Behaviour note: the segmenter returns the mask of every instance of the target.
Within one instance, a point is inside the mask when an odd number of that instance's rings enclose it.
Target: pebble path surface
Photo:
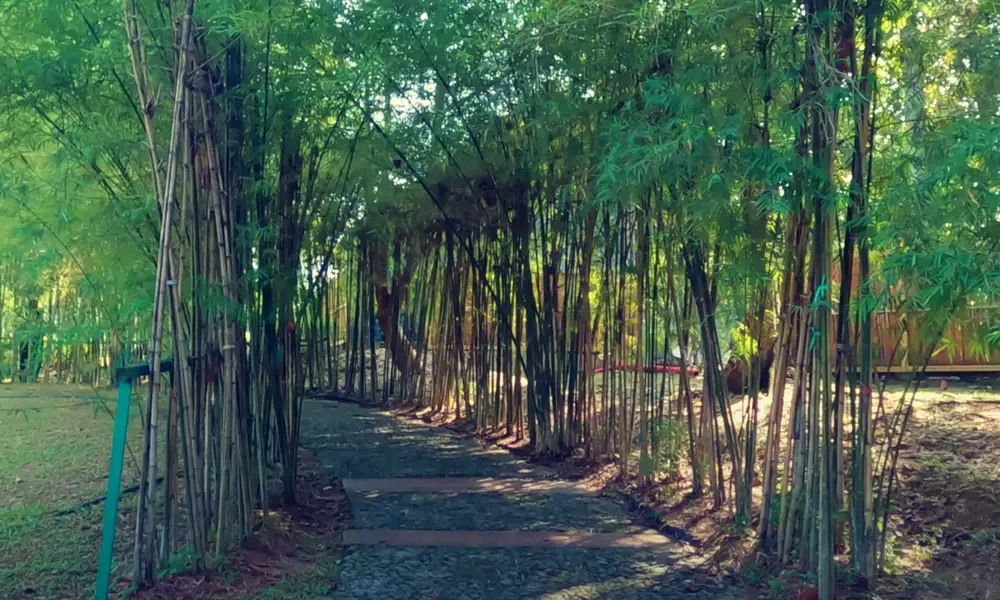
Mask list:
[[[301,440],[334,477],[344,479],[357,530],[419,530],[434,538],[433,531],[463,532],[475,537],[491,531],[564,533],[649,534],[653,532],[632,522],[625,508],[614,500],[597,495],[554,491],[482,492],[443,491],[389,492],[374,489],[369,480],[351,490],[349,480],[381,478],[486,478],[528,480],[556,480],[553,471],[526,462],[503,450],[483,448],[476,441],[442,428],[397,418],[390,413],[341,402],[306,400]],[[701,574],[695,567],[701,561],[687,545],[660,542],[654,547],[473,547],[374,545],[355,545],[345,548],[334,600],[559,600],[684,598],[734,600],[744,596]],[[353,538],[364,537],[365,531],[355,531]]]

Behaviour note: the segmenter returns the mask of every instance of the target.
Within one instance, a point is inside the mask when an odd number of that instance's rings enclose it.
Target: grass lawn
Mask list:
[[[103,516],[103,502],[58,516],[57,512],[105,495],[116,404],[116,390],[91,388],[87,386],[0,384],[0,599],[67,600],[92,599]],[[276,511],[248,547],[233,553],[214,569],[213,577],[176,577],[148,591],[153,597],[231,599],[309,599],[326,596],[336,577],[338,559],[331,530],[304,529],[294,515]],[[116,541],[114,578],[129,577],[136,494],[130,494],[122,499]],[[137,484],[142,450],[142,408],[146,394],[134,391],[129,427],[129,450],[126,454],[122,487]],[[306,502],[316,505],[316,512],[304,516],[303,523],[334,522],[350,511],[329,502]],[[325,472],[305,466],[301,485],[303,497],[309,499],[311,491],[329,489]],[[112,591],[123,597],[129,592],[127,582],[112,581]]]
[[[99,504],[60,516],[54,512],[104,495],[108,470],[115,405],[115,391],[73,385],[0,385],[0,563],[0,598],[68,599],[92,597],[104,504]],[[133,453],[141,453],[141,427],[139,399],[135,398],[130,422],[129,443]],[[126,456],[124,486],[137,482],[138,469],[131,457]],[[120,539],[118,558],[123,558],[127,551],[127,540]],[[123,502],[122,519],[127,518],[132,497]]]

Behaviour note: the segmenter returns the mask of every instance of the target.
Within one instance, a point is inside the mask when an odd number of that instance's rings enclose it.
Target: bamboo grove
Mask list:
[[[85,7],[71,0],[8,6],[2,61],[12,76],[2,88],[6,132],[0,183],[7,241],[0,244],[0,341],[6,377],[108,379],[116,365],[142,358],[154,365],[144,406],[146,434],[132,568],[146,582],[183,547],[203,561],[249,535],[268,508],[268,478],[281,477],[281,502],[294,502],[301,401],[308,389],[380,404],[412,405],[463,420],[478,431],[521,439],[535,455],[613,461],[622,475],[652,482],[665,473],[684,475],[694,496],[707,495],[774,560],[813,573],[826,600],[845,569],[870,580],[884,567],[898,462],[922,368],[949,343],[947,327],[994,300],[1000,195],[997,113],[998,7],[990,0],[773,0],[432,2],[126,2],[120,7]],[[916,368],[901,399],[887,397],[876,367],[888,343]],[[976,328],[979,347],[990,353],[1000,332],[989,321]],[[167,355],[174,360],[171,378],[155,367]]]

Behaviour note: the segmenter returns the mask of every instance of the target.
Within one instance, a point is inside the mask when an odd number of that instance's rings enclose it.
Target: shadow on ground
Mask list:
[[[637,600],[674,597],[729,600],[746,597],[741,588],[717,580],[698,569],[701,560],[682,544],[669,544],[654,550],[615,548],[474,548],[370,546],[347,547],[335,596],[341,600],[527,600],[531,599],[562,600],[606,599]],[[482,448],[474,441],[444,429],[395,418],[392,414],[346,403],[309,400],[304,409],[302,442],[336,478],[418,477],[493,477],[552,478],[551,470],[525,462],[506,452]],[[356,528],[455,530],[605,531],[626,533],[643,529],[630,521],[625,508],[609,498],[568,494],[460,493],[382,493],[367,491],[350,494]]]

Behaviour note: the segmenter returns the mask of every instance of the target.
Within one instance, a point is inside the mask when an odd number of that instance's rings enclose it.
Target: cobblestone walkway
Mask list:
[[[345,533],[345,554],[335,597],[339,600],[574,600],[606,599],[637,600],[678,597],[735,600],[742,597],[691,570],[696,558],[689,548],[633,523],[623,506],[585,487],[558,480],[551,471],[529,464],[501,450],[483,449],[476,442],[441,428],[398,419],[391,414],[345,403],[307,400],[303,418],[303,445],[310,449],[334,477],[342,478],[354,513],[354,529]]]

